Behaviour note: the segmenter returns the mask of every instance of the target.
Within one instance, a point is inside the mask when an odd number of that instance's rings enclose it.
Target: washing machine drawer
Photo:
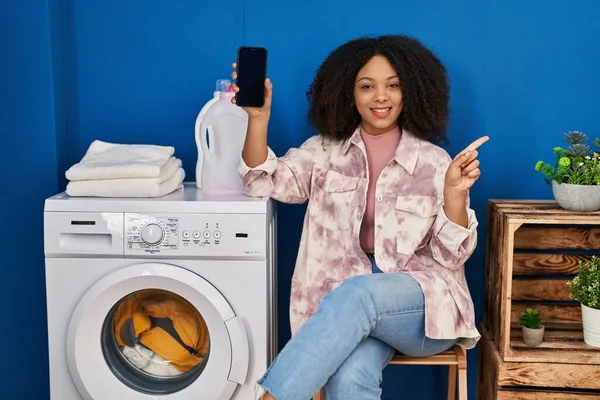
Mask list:
[[[68,255],[84,255],[88,256],[124,255],[124,213],[119,213],[44,212],[44,248],[46,257],[54,257]]]

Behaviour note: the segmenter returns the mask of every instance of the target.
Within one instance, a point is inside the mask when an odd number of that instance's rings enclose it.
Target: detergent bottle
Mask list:
[[[195,139],[197,147],[198,155],[196,166],[196,184],[198,188],[201,188],[201,174],[203,162],[201,145],[200,144],[200,126],[204,116],[206,112],[215,102],[219,100],[220,94],[222,92],[226,92],[230,86],[231,82],[226,79],[221,79],[216,81],[216,89],[213,93],[213,97],[203,106],[198,115],[196,120],[195,127]]]
[[[196,139],[199,143],[198,151],[201,162],[201,170],[199,175],[197,174],[197,186],[202,188],[203,194],[210,195],[231,195],[243,193],[242,180],[238,171],[241,153],[245,139],[248,122],[248,114],[242,109],[230,102],[235,94],[228,85],[227,90],[219,92],[219,98],[208,107],[201,120]]]

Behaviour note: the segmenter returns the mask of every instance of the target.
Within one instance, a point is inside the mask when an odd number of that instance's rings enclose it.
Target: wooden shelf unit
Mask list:
[[[600,213],[577,213],[562,209],[553,201],[527,200],[490,200],[488,204],[485,304],[483,322],[484,337],[480,360],[479,395],[481,400],[500,399],[530,399],[523,394],[507,397],[509,389],[521,392],[529,387],[551,387],[554,391],[550,397],[539,397],[540,390],[529,393],[537,399],[553,398],[560,399],[584,398],[593,394],[600,399],[600,349],[588,345],[583,342],[580,304],[570,299],[567,283],[576,274],[579,260],[586,260],[593,254],[600,254]],[[531,347],[523,343],[518,315],[529,306],[540,309],[546,330],[544,342],[539,347]],[[494,383],[485,376],[486,368],[495,365],[497,374]],[[505,379],[502,371],[525,374],[520,379]],[[559,391],[567,388],[582,390],[574,395]]]
[[[479,347],[480,356],[478,370],[478,377],[477,400],[591,400],[600,398],[600,365],[564,363],[552,359],[550,351],[543,361],[504,361],[488,333],[484,328]]]

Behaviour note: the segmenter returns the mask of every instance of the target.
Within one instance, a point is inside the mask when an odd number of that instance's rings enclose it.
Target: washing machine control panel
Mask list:
[[[126,237],[128,249],[144,250],[177,249],[178,245],[178,218],[174,217],[153,217],[141,215],[128,214],[126,222]]]
[[[203,214],[159,215],[139,214],[127,213],[125,217],[125,254],[132,254],[182,256],[234,256],[247,257],[264,256],[266,252],[267,229],[266,216],[262,214]]]

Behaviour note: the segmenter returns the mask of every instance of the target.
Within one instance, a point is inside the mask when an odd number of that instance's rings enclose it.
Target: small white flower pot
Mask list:
[[[584,342],[589,345],[596,347],[600,347],[600,310],[591,308],[581,304],[582,312],[582,317],[584,338]]]
[[[545,328],[542,324],[541,327],[536,329],[528,328],[522,325],[522,331],[523,341],[529,346],[539,346],[543,341]]]

